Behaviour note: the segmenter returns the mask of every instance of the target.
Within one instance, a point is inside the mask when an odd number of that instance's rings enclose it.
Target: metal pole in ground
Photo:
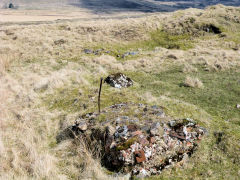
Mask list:
[[[100,85],[98,97],[98,109],[99,115],[101,111],[100,106],[101,105],[100,102],[101,98],[100,100],[101,96],[101,94],[102,84],[103,78],[101,77],[100,81]]]

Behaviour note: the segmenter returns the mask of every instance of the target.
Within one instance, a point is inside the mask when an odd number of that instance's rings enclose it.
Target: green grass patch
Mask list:
[[[80,112],[85,112],[83,113],[92,112],[97,112],[98,108],[97,104],[98,94],[98,88],[97,86],[99,82],[98,81],[94,81],[91,83],[95,84],[91,87],[81,86],[62,88],[57,89],[53,94],[44,95],[43,100],[44,104],[49,107],[50,110],[62,110],[69,113]],[[125,102],[143,102],[135,96],[134,91],[134,87],[126,89],[121,90],[113,88],[108,85],[104,84],[102,89],[101,100],[101,106],[102,110],[103,108],[111,106],[111,105],[120,103]],[[100,121],[104,121],[104,117],[100,116],[99,122]]]
[[[197,73],[190,73],[187,75],[194,77],[198,77],[202,81],[204,85],[203,89],[189,87],[189,88],[181,86],[181,83],[185,82],[186,74],[181,72],[182,67],[173,67],[168,70],[162,72],[150,74],[145,73],[141,72],[130,73],[134,80],[141,84],[141,88],[140,89],[142,92],[149,91],[155,96],[158,96],[166,94],[170,94],[169,97],[178,99],[189,103],[197,106],[204,110],[213,116],[220,118],[224,120],[237,118],[240,114],[240,112],[236,107],[235,109],[236,104],[240,102],[240,81],[239,83],[240,72],[232,70],[227,71],[213,72],[206,72],[201,67]]]
[[[169,49],[180,49],[185,50],[193,48],[193,40],[191,36],[187,34],[176,35],[172,35],[166,32],[159,30],[158,31],[152,32],[151,35],[151,39],[147,41],[144,42],[145,46],[150,47],[148,48],[152,49],[156,47],[163,47]]]

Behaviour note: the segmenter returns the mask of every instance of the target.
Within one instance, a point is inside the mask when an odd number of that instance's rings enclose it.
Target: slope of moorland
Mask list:
[[[158,105],[164,107],[166,114],[175,118],[192,118],[208,129],[208,134],[201,143],[198,150],[183,167],[169,169],[162,172],[160,176],[153,177],[149,179],[237,179],[240,175],[240,109],[236,108],[240,101],[240,9],[236,7],[227,7],[219,5],[209,7],[204,10],[190,9],[164,14],[156,14],[145,17],[128,19],[76,21],[61,21],[50,24],[28,25],[1,25],[0,30],[0,158],[0,179],[102,179],[127,178],[126,176],[116,177],[99,165],[100,161],[91,156],[92,152],[82,146],[77,146],[70,139],[57,144],[56,137],[61,130],[71,125],[80,114],[97,110],[96,102],[99,79],[113,72],[123,72],[134,80],[134,86],[119,90],[104,85],[102,93],[102,106],[107,107],[113,104],[123,102],[142,102],[152,105]],[[85,54],[84,49],[94,50],[99,49],[104,49],[104,53],[92,54]],[[122,57],[123,54],[130,51],[137,51],[137,55]]]

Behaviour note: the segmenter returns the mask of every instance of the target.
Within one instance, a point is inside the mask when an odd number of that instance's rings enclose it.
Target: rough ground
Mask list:
[[[163,108],[166,115],[174,119],[180,119],[191,118],[200,125],[208,129],[208,136],[204,136],[199,144],[199,148],[183,167],[164,169],[160,175],[149,177],[151,179],[207,179],[238,179],[240,173],[239,169],[240,159],[239,149],[240,139],[240,112],[238,104],[240,104],[240,73],[239,69],[240,61],[240,9],[236,7],[229,7],[219,5],[209,7],[204,10],[196,9],[190,9],[167,13],[157,13],[128,19],[122,18],[115,18],[67,21],[57,21],[53,23],[44,22],[32,24],[1,24],[0,31],[0,162],[0,179],[128,179],[130,176],[110,171],[101,165],[99,150],[97,146],[93,149],[74,139],[69,139],[59,142],[57,138],[60,132],[73,124],[81,115],[91,112],[97,112],[97,97],[100,77],[106,77],[110,74],[118,72],[125,74],[133,80],[133,86],[126,88],[117,89],[103,84],[101,105],[103,109],[114,104],[125,103],[142,103],[151,106],[156,105]],[[103,114],[95,121],[104,122],[107,117]]]

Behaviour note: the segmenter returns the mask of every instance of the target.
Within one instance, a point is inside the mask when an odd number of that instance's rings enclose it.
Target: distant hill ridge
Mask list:
[[[14,7],[18,9],[51,9],[74,8],[85,8],[96,11],[106,10],[110,11],[120,9],[126,9],[136,11],[163,11],[165,12],[170,11],[174,11],[180,9],[191,8],[205,8],[206,6],[220,4],[231,6],[240,6],[240,0],[171,0],[114,0],[40,0],[42,1],[34,0],[0,0],[0,8],[9,8],[9,3],[13,3]]]

